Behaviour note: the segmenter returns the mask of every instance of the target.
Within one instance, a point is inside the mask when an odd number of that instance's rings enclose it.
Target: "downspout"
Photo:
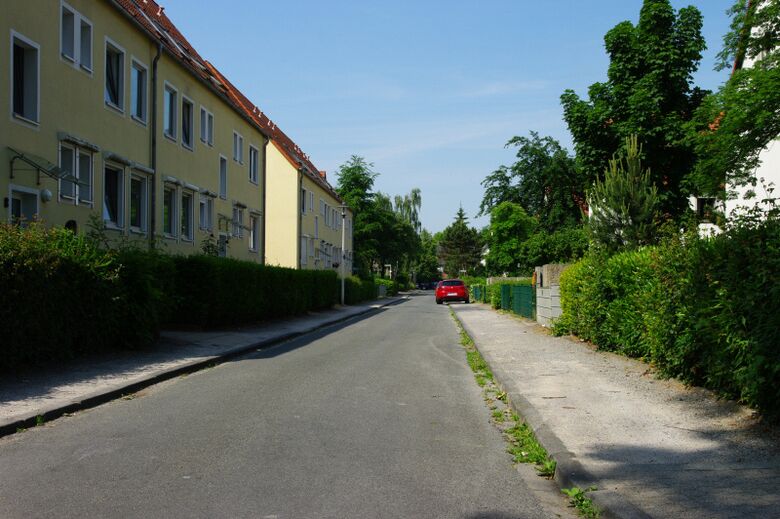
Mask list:
[[[262,191],[261,200],[261,225],[262,233],[260,247],[260,263],[264,265],[266,262],[266,236],[267,232],[266,225],[267,178],[267,161],[268,145],[271,139],[266,137],[264,141],[264,150],[262,162],[261,187]]]
[[[156,223],[156,194],[157,180],[159,176],[157,170],[157,76],[158,62],[162,53],[162,42],[158,41],[157,52],[153,60],[152,67],[152,102],[151,125],[151,131],[150,166],[154,173],[151,184],[150,195],[149,231],[149,246],[150,250],[155,249]]]

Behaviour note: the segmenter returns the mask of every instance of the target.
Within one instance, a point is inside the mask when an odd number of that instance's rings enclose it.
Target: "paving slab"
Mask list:
[[[128,394],[154,383],[186,373],[257,348],[266,347],[375,310],[402,301],[405,297],[384,299],[364,304],[336,307],[325,311],[311,312],[306,315],[237,329],[205,331],[163,331],[157,344],[148,350],[116,352],[77,360],[56,366],[3,375],[0,379],[0,436],[13,433],[20,428],[34,426],[38,417],[48,420]]]
[[[621,517],[733,518],[780,518],[780,431],[762,422],[753,411],[734,402],[717,399],[711,391],[686,387],[677,381],[657,379],[648,364],[598,350],[571,337],[554,337],[537,323],[494,310],[485,304],[451,306],[518,410],[532,426],[541,442],[559,462],[556,478],[561,486],[598,487],[591,495],[595,503],[603,508],[606,516]]]

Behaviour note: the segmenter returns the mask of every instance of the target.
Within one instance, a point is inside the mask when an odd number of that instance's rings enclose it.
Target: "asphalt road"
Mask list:
[[[468,368],[449,309],[426,294],[368,316],[184,377],[154,386],[138,394],[0,440],[0,517],[133,517],[372,518],[377,517],[498,519],[551,517],[512,465],[499,432],[489,422],[489,412]]]

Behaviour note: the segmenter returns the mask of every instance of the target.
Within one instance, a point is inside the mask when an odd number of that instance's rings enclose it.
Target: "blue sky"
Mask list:
[[[422,223],[434,233],[449,225],[460,203],[476,227],[488,224],[487,217],[475,218],[483,192],[480,182],[500,165],[513,163],[514,152],[503,145],[514,135],[527,135],[531,129],[554,137],[571,150],[571,139],[563,119],[558,96],[568,87],[585,97],[589,84],[605,80],[608,61],[603,48],[603,35],[621,20],[637,21],[642,0],[488,0],[481,2],[458,0],[397,0],[392,2],[331,0],[290,0],[283,2],[248,0],[195,1],[189,0],[160,0],[169,16],[205,59],[209,60],[279,125],[313,160],[335,186],[338,167],[356,153],[373,162],[379,175],[374,188],[392,195],[408,193],[414,186],[422,189]],[[713,72],[714,61],[729,23],[725,12],[733,0],[671,0],[675,9],[691,4],[702,10],[707,48],[695,81],[698,86],[714,90],[727,78],[727,72]]]

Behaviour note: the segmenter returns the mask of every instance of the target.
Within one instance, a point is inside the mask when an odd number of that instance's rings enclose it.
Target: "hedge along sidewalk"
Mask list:
[[[780,509],[780,445],[778,431],[756,423],[753,411],[729,401],[717,400],[710,391],[686,388],[676,381],[656,380],[644,363],[609,353],[599,352],[571,338],[553,337],[536,323],[493,311],[485,304],[450,306],[491,368],[497,380],[557,464],[555,479],[562,488],[597,486],[597,490],[587,494],[606,517],[674,517],[697,518],[741,517],[777,517]]]
[[[18,376],[4,375],[0,381],[0,437],[35,425],[41,420],[46,421],[136,392],[145,387],[262,348],[266,348],[279,343],[405,300],[403,296],[311,313],[306,316],[264,323],[257,326],[215,331],[164,331],[155,347],[147,350],[118,352],[97,357],[80,359],[57,367],[36,370],[31,369]]]

